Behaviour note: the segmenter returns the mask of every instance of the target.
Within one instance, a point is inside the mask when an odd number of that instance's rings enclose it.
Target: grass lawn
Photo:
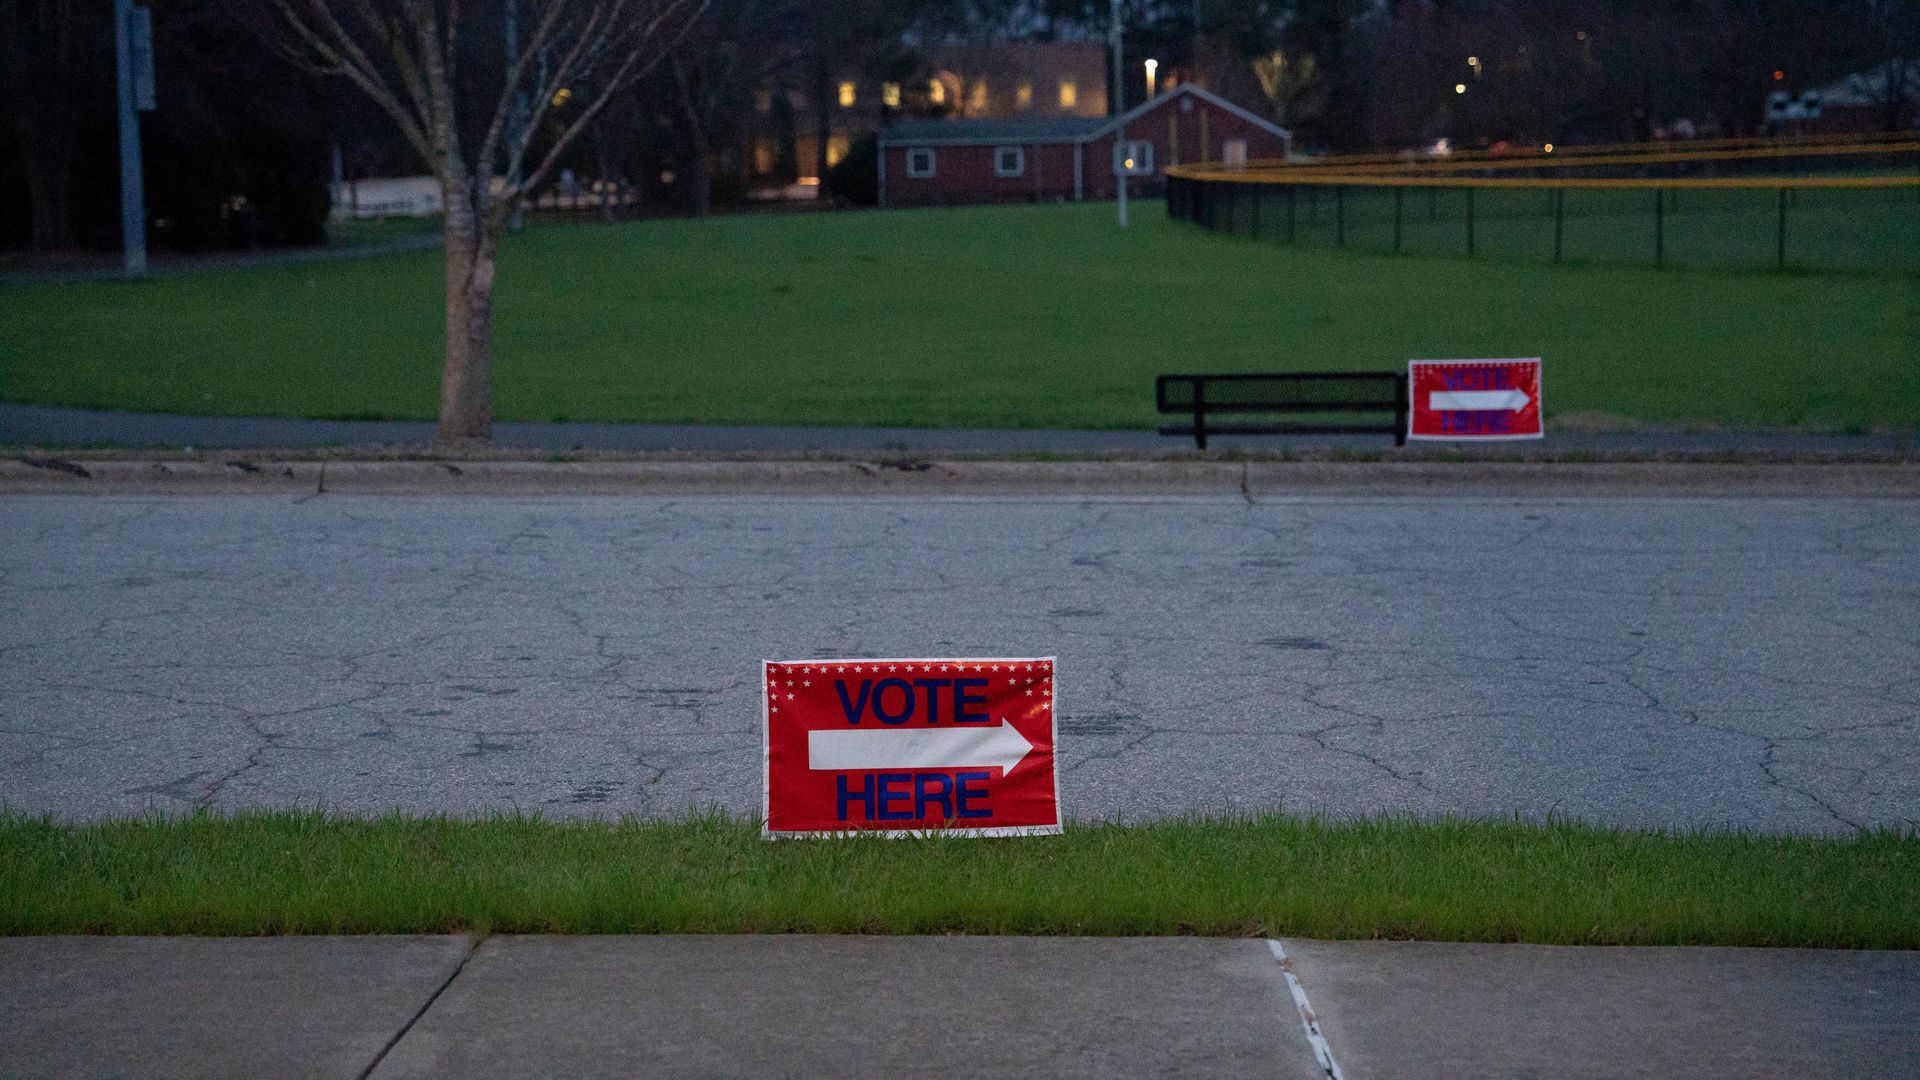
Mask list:
[[[328,222],[328,247],[348,248],[377,246],[422,235],[437,235],[442,231],[439,217],[426,218],[397,217],[389,218],[349,219]]]
[[[1385,821],[1333,824],[1284,817],[1077,828],[1058,838],[762,841],[754,823],[716,818],[646,823],[561,823],[536,820],[348,819],[312,814],[266,814],[74,825],[0,816],[0,933],[243,934],[448,932],[739,932],[1286,935],[1555,943],[1920,948],[1920,836],[1883,832],[1831,838],[1641,832],[1556,824]]]
[[[1110,206],[1080,205],[717,218],[710,221],[536,227],[508,242],[500,269],[496,387],[501,419],[782,424],[1149,428],[1154,375],[1169,371],[1399,368],[1409,358],[1544,356],[1549,418],[1591,413],[1650,422],[1843,429],[1920,427],[1920,276],[1546,265],[1514,258],[1386,255],[1262,244],[1172,223],[1149,201],[1126,233],[1112,227]],[[229,415],[427,418],[435,411],[442,320],[438,255],[429,252],[342,262],[200,273],[141,283],[0,286],[0,400]]]

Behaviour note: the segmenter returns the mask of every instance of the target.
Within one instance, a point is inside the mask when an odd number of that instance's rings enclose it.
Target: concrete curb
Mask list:
[[[1512,462],[956,461],[667,461],[637,462],[417,461],[79,460],[33,457],[0,460],[0,493],[183,494],[253,494],[303,497],[330,493],[446,496],[673,495],[947,497],[1170,497],[1258,499],[1316,495],[1401,496],[1593,496],[1626,495],[1920,498],[1920,463]]]

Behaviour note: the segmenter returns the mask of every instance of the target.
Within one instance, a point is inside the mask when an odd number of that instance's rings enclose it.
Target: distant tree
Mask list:
[[[1317,76],[1317,61],[1310,54],[1291,59],[1283,50],[1275,50],[1268,55],[1254,58],[1251,65],[1274,118],[1282,124],[1292,122],[1292,104],[1314,83]]]
[[[930,8],[939,6],[926,0],[816,0],[801,7],[794,23],[794,39],[803,60],[815,122],[815,176],[820,177],[819,198],[830,201],[833,190],[825,181],[831,166],[828,160],[832,128],[832,113],[837,103],[836,75],[872,72],[893,73],[910,64],[911,52],[903,42],[904,33],[917,25]]]
[[[1920,98],[1920,0],[1868,0],[1866,25],[1868,57],[1879,62],[1873,65],[1878,74],[1869,77],[1869,86],[1883,109],[1884,126],[1887,131],[1897,130],[1914,119],[1915,100]]]
[[[768,94],[770,86],[789,80],[800,59],[793,36],[805,17],[809,0],[712,0],[701,35],[673,49],[664,73],[643,86],[643,92],[673,104],[662,114],[671,119],[662,130],[677,146],[676,186],[685,192],[684,207],[697,217],[710,212],[720,158],[745,164],[744,144],[756,94]]]
[[[455,0],[237,0],[266,38],[310,70],[345,79],[384,111],[439,182],[444,206],[446,342],[437,433],[442,442],[488,439],[493,419],[491,387],[493,301],[498,243],[521,197],[544,186],[569,148],[622,90],[651,69],[689,30],[705,7],[705,0],[521,0],[520,47],[507,52],[498,33],[476,33],[497,5],[483,6],[478,13]]]
[[[102,101],[110,77],[111,16],[102,12],[102,5],[84,0],[0,0],[0,24],[7,28],[0,36],[0,99],[13,123],[22,155],[30,215],[30,245],[39,250],[63,249],[73,245],[73,176],[82,123],[92,104]]]

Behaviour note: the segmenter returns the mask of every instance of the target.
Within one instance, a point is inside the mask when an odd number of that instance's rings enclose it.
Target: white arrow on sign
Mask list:
[[[998,766],[1008,773],[1032,750],[1032,745],[1013,725],[1004,723],[988,727],[839,730],[817,730],[809,733],[809,768],[816,771],[937,769]]]
[[[1523,390],[1500,390],[1496,391],[1435,391],[1430,393],[1429,408],[1434,411],[1519,411],[1529,405],[1530,399]]]

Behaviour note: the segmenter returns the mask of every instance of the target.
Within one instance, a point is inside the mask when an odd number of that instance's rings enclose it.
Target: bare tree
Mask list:
[[[492,322],[496,248],[516,204],[544,185],[564,153],[618,93],[647,71],[688,32],[706,6],[705,0],[522,0],[524,39],[511,51],[477,39],[473,31],[499,3],[464,8],[460,0],[255,0],[265,7],[254,12],[269,41],[312,70],[344,78],[386,112],[438,181],[444,204],[446,345],[437,437],[444,442],[486,439],[492,431]],[[568,103],[554,123],[542,123]]]

